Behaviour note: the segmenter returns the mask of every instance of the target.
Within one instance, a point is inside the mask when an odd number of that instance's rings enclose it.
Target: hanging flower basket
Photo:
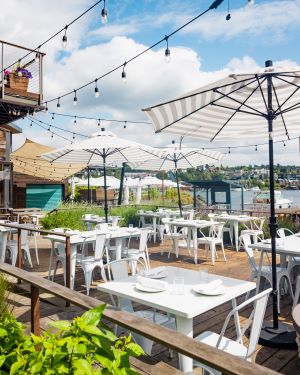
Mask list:
[[[28,87],[29,78],[21,76],[21,77],[12,73],[7,76],[7,82],[6,86],[10,88],[15,89],[22,91],[27,91]]]

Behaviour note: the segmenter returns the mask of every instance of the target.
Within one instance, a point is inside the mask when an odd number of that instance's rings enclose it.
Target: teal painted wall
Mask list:
[[[58,185],[52,184],[54,185],[48,184],[44,185],[27,185],[26,190],[26,208],[40,208],[44,210],[50,210],[55,209],[59,205],[63,198],[63,185]]]

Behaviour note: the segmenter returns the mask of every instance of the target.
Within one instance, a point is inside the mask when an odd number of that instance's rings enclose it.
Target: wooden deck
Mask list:
[[[210,261],[201,256],[204,252],[199,252],[200,258],[196,266],[186,250],[181,249],[181,256],[177,260],[173,254],[168,259],[167,254],[171,244],[167,241],[162,245],[149,245],[151,266],[170,265],[196,270],[208,268],[209,272],[226,276],[247,280],[250,274],[245,251],[237,252],[230,248],[226,249],[227,262],[222,261],[221,255],[217,260],[215,266],[210,265]],[[296,350],[281,350],[258,346],[255,358],[255,362],[269,368],[287,375],[292,375],[300,373],[300,365]],[[46,330],[48,321],[60,319],[69,319],[83,312],[80,308],[73,306],[65,307],[65,302],[45,292],[42,296],[41,311],[41,327]],[[194,319],[194,332],[196,336],[205,330],[220,331],[227,313],[231,310],[231,305],[227,303]],[[152,358],[144,357],[145,367],[139,369],[140,373],[148,374],[147,363],[157,363],[157,374],[159,374],[160,361],[164,362],[176,368],[178,364],[178,359],[176,354],[171,359],[167,349],[158,344],[153,347]],[[21,284],[21,295],[11,294],[11,301],[14,306],[14,314],[24,323],[30,322],[30,301],[25,292],[26,286]],[[41,238],[39,242],[40,266],[36,265],[34,250],[31,251],[34,266],[32,270],[25,265],[25,269],[47,277],[50,251],[50,242]],[[290,323],[291,299],[288,295],[281,301],[281,319]],[[90,295],[110,303],[109,297],[96,289],[97,284],[102,281],[100,276],[97,272]],[[80,268],[76,269],[75,289],[85,294],[85,288],[83,274]],[[227,337],[235,337],[233,321],[226,333]],[[60,269],[56,277],[55,282],[63,283],[62,270]],[[269,301],[266,317],[272,317],[271,301]],[[249,314],[249,309],[242,312],[241,321],[245,320]],[[174,369],[170,368],[170,373],[176,373]],[[139,305],[135,305],[136,309],[143,308]],[[162,250],[164,254],[160,255]]]

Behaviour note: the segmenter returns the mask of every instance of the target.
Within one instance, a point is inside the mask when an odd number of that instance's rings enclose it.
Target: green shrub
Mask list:
[[[24,328],[11,314],[7,314],[5,318],[0,321],[0,373],[14,375],[35,374],[40,375],[63,374],[85,375],[96,374],[131,375],[139,374],[130,367],[129,356],[137,357],[145,353],[137,344],[132,342],[130,336],[117,338],[101,321],[102,316],[105,305],[101,305],[86,312],[80,317],[74,318],[72,322],[66,321],[59,321],[49,324],[56,330],[45,332],[40,337],[32,334],[28,336],[24,334]]]

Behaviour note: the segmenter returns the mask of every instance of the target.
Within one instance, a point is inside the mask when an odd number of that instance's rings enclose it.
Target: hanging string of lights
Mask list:
[[[31,118],[30,123],[31,128],[33,124],[51,133],[51,138],[55,138],[53,137],[56,136],[67,141],[71,143],[75,140],[75,136],[76,134],[69,131],[67,131],[64,129],[59,128],[59,129],[73,134],[72,140],[50,129],[54,126],[52,125],[47,127],[41,124],[43,123],[39,121],[41,120],[38,120],[39,122]],[[85,137],[87,137],[86,135]]]
[[[169,47],[169,38],[173,36],[177,33],[191,24],[210,11],[217,8],[224,0],[214,0],[210,7],[182,25],[155,43],[150,46],[139,53],[133,56],[126,61],[110,70],[98,77],[93,80],[88,82],[77,88],[71,91],[65,93],[55,98],[50,99],[43,102],[45,105],[47,111],[48,107],[48,104],[55,101],[57,102],[57,108],[59,109],[61,105],[60,104],[61,99],[66,97],[79,91],[93,84],[95,85],[95,96],[99,97],[98,81],[111,74],[121,69],[122,69],[121,78],[125,83],[127,79],[127,75],[125,69],[127,65],[140,57],[164,42],[168,43],[167,44],[165,52],[165,56],[166,60],[170,60],[171,54]],[[78,101],[77,94],[74,98],[77,104]]]
[[[41,168],[53,170],[65,170],[73,167],[71,163],[67,168],[65,163],[63,166],[58,163],[52,164],[54,163],[49,162],[38,157],[31,158],[22,156],[22,158],[21,158],[17,156],[12,156],[12,160],[15,162],[16,161],[20,163],[20,166],[24,165]],[[74,163],[77,164],[81,164],[79,163]],[[45,164],[40,164],[43,163]]]
[[[31,54],[35,52],[36,52],[35,60],[38,61],[40,57],[40,49],[46,44],[57,36],[62,33],[64,33],[63,37],[62,38],[62,47],[66,49],[67,43],[67,32],[68,28],[80,19],[94,8],[100,3],[103,2],[104,4],[103,8],[101,12],[101,20],[103,24],[107,23],[107,16],[108,14],[105,3],[105,0],[99,0],[91,6],[61,29],[40,44],[34,49],[23,56],[10,65],[4,68],[1,72],[13,66],[20,61],[24,59]]]
[[[97,121],[97,123],[101,122],[105,122],[118,123],[125,125],[124,126],[128,124],[144,124],[151,125],[151,123],[146,121],[141,121],[125,120],[121,120],[111,119],[99,117],[91,117],[80,115],[74,115],[61,113],[55,112],[48,112],[48,114],[52,116],[52,121],[57,116],[59,116],[72,118],[75,120],[73,121],[76,125],[78,119],[93,120]]]

